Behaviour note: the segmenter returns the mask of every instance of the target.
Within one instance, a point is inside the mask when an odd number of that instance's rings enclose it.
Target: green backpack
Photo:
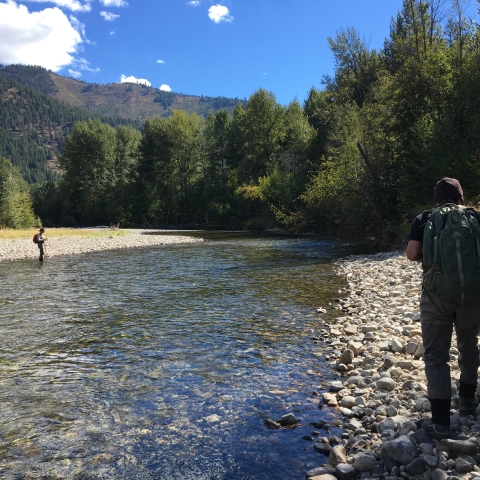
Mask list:
[[[425,226],[423,241],[423,265],[424,269],[423,286],[427,291],[446,301],[460,304],[480,299],[480,227],[475,217],[473,217],[469,208],[451,203],[447,203],[433,209]]]

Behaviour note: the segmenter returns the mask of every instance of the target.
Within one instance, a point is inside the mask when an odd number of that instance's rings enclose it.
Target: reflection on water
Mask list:
[[[313,307],[328,302],[343,282],[332,274],[331,260],[341,254],[354,253],[352,247],[308,239],[210,234],[206,243],[97,253],[66,257],[54,257],[43,263],[27,260],[0,264],[0,405],[0,478],[223,479],[303,478],[305,471],[323,461],[311,443],[301,438],[313,430],[307,424],[325,417],[312,393],[330,372],[313,354],[322,348],[310,340],[318,321]],[[292,410],[303,422],[297,429],[267,430],[263,424],[266,417],[276,418]]]

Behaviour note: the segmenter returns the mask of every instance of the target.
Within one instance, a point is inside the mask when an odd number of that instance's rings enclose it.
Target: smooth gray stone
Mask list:
[[[317,442],[319,443],[315,443],[314,447],[315,451],[326,456],[329,456],[330,452],[332,449],[331,445],[321,442]]]
[[[445,439],[440,442],[445,445],[455,452],[461,453],[466,455],[470,455],[475,456],[478,452],[478,448],[476,444],[467,440],[461,440]]]
[[[334,469],[330,467],[318,467],[308,471],[306,474],[306,478],[327,474],[332,474],[334,473]]]
[[[445,471],[437,468],[438,469],[433,470],[432,473],[432,480],[447,480],[448,475],[447,474]]]
[[[330,452],[328,462],[331,465],[335,467],[336,466],[343,463],[346,463],[347,459],[345,447],[342,445],[335,445]]]
[[[411,475],[417,475],[422,473],[425,471],[425,467],[424,463],[421,458],[416,458],[405,467],[405,471]]]
[[[384,443],[381,448],[381,456],[384,458],[391,458],[396,461],[403,465],[409,465],[412,461],[418,457],[418,453],[415,447],[407,436],[401,436],[396,439]]]
[[[457,458],[455,461],[455,467],[457,471],[459,474],[468,473],[473,469],[473,466],[469,462],[462,458]]]
[[[420,452],[426,455],[432,455],[434,454],[433,451],[434,448],[432,444],[426,443],[421,443],[419,446]]]
[[[376,381],[376,388],[383,390],[390,391],[394,390],[395,386],[396,388],[396,383],[393,379],[389,378],[380,378],[380,379]]]
[[[373,456],[366,454],[358,454],[355,459],[353,465],[353,466],[357,471],[362,472],[366,472],[372,469],[372,468],[375,463],[375,459]]]
[[[338,480],[349,480],[353,478],[357,475],[357,471],[356,470],[353,466],[349,465],[346,463],[340,463],[342,464],[338,464],[335,468],[335,476],[336,476]]]
[[[290,426],[295,425],[299,422],[298,421],[294,415],[295,414],[289,413],[283,416],[279,419],[275,421],[282,426]]]

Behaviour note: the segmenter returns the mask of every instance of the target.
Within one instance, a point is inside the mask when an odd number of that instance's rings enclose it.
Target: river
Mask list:
[[[330,366],[321,360],[322,344],[314,341],[320,317],[314,307],[328,304],[344,285],[344,279],[333,274],[332,261],[342,256],[366,250],[356,245],[315,238],[213,232],[192,234],[205,237],[202,243],[103,252],[50,258],[43,263],[31,260],[0,263],[0,478],[145,479],[303,479],[305,472],[326,460],[303,437],[313,432],[309,422],[322,420],[332,415],[318,408],[318,398],[312,395],[331,375]],[[303,422],[295,429],[268,430],[263,423],[267,417],[275,419],[291,411]]]

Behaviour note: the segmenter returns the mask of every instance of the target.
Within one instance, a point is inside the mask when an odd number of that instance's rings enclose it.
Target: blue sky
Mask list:
[[[312,85],[320,89],[322,74],[332,74],[333,62],[326,38],[352,25],[369,43],[371,48],[381,48],[388,33],[390,21],[401,7],[402,0],[223,0],[218,1],[195,0],[55,0],[51,1],[37,0],[0,1],[0,64],[18,63],[42,65],[62,75],[73,76],[87,82],[108,83],[127,81],[147,81],[154,87],[188,94],[247,98],[260,87],[273,92],[283,105],[296,98],[302,103]]]

